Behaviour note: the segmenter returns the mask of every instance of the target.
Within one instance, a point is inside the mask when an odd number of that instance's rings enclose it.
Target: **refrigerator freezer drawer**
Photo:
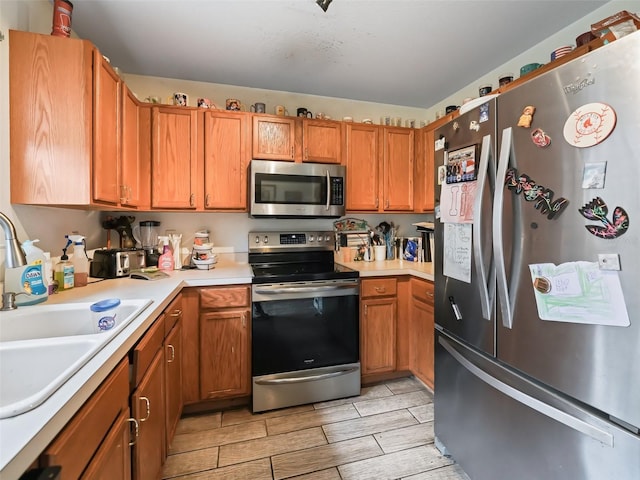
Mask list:
[[[474,480],[505,478],[517,478],[521,480],[550,480],[614,478],[628,480],[640,478],[640,437],[616,426],[583,407],[514,373],[502,366],[442,334],[437,334],[436,359],[435,432],[439,445],[443,446]]]

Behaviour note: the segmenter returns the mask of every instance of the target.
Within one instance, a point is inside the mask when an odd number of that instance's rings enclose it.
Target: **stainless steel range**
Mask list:
[[[358,272],[333,263],[334,235],[331,231],[298,232],[249,232],[249,260],[254,274],[252,289],[252,351],[253,411],[256,412],[356,395],[360,394],[359,327],[359,285]]]

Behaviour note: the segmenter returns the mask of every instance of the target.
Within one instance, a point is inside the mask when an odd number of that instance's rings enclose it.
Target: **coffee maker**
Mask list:
[[[158,251],[158,227],[161,225],[159,221],[146,220],[148,221],[140,221],[138,226],[134,227],[133,232],[134,237],[136,240],[142,247],[145,252],[145,263],[147,267],[152,266],[157,266],[160,253]]]

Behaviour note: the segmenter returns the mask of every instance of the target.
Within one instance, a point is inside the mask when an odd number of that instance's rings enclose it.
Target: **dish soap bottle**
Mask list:
[[[48,288],[46,282],[44,271],[44,264],[45,260],[43,251],[33,245],[37,240],[28,240],[22,243],[22,247],[27,261],[27,265],[13,269],[7,269],[5,275],[6,286],[4,291],[12,291],[18,293],[24,293],[27,295],[18,295],[14,298],[17,306],[28,305],[32,305],[46,301],[48,297]]]
[[[74,268],[67,255],[67,248],[71,243],[70,239],[67,244],[63,249],[63,254],[59,262],[56,264],[54,272],[54,280],[57,282],[59,291],[67,290],[74,287]]]
[[[169,245],[169,238],[164,236],[159,238],[163,244],[163,252],[160,256],[158,260],[158,268],[163,271],[173,270],[174,266],[174,260]]]
[[[78,235],[67,235],[66,238],[73,242],[74,247],[72,260],[74,271],[74,286],[77,287],[87,286],[89,273],[89,262],[85,248],[85,237]]]

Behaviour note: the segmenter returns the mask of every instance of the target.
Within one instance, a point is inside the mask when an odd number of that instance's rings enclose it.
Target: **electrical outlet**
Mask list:
[[[598,254],[598,262],[600,270],[608,270],[619,271],[621,270],[620,263],[619,254]]]

